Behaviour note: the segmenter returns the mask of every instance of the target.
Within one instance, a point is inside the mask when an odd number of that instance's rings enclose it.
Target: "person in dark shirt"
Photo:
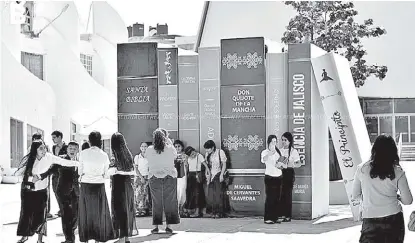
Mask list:
[[[63,133],[60,131],[56,130],[51,134],[54,145],[53,144],[52,151],[53,155],[57,156],[66,155],[67,153],[67,147],[68,147],[62,139],[63,139]],[[52,176],[52,188],[54,192],[59,206],[59,210],[57,215],[60,217],[61,215],[61,209],[62,211],[61,203],[57,194],[57,189],[59,177],[59,170],[54,170]]]
[[[59,165],[55,164],[45,173],[41,175],[39,179],[44,179],[50,175],[58,173],[59,177],[57,186],[56,191],[57,198],[60,203],[61,210],[62,224],[62,229],[65,236],[65,243],[75,243],[75,231],[77,227],[78,217],[79,186],[79,176],[76,167],[66,167]],[[67,154],[59,156],[68,160],[77,160],[79,149],[78,143],[74,142],[70,142],[67,147]]]

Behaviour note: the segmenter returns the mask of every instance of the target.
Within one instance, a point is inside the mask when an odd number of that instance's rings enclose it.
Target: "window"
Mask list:
[[[23,158],[23,122],[17,120],[12,118],[10,118],[10,149],[11,167],[14,168],[18,167],[22,158]]]
[[[33,134],[38,133],[42,135],[42,138],[44,138],[44,132],[43,130],[33,126],[29,124],[27,124],[27,147],[29,147],[30,146],[32,142],[32,138]]]
[[[34,6],[34,2],[32,1],[27,1],[24,5],[24,21],[21,25],[21,33],[28,34],[32,33],[33,31],[33,20]]]
[[[409,99],[394,99],[395,107],[394,113],[415,113],[415,99],[411,99],[407,98]]]
[[[70,127],[71,125],[70,132],[70,141],[76,141],[77,127],[75,123],[71,122],[70,125],[71,123]]]
[[[21,58],[21,62],[23,66],[24,66],[33,74],[37,77],[42,80],[44,80],[43,69],[43,55],[40,55],[26,52],[22,52]]]
[[[110,139],[104,139],[102,145],[102,149],[105,150],[103,151],[107,153],[110,158],[111,158],[112,154],[110,144]]]
[[[81,62],[89,74],[92,76],[92,57],[91,55],[81,54],[80,53],[80,58]]]
[[[382,114],[393,113],[393,106],[392,99],[385,99],[383,100],[365,100],[365,114]]]

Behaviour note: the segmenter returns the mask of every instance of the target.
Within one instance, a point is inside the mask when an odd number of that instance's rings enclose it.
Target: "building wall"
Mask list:
[[[359,96],[372,97],[415,97],[415,78],[412,74],[414,63],[412,59],[415,54],[415,46],[410,43],[415,37],[415,32],[411,31],[413,14],[415,10],[415,2],[390,1],[384,2],[365,2],[354,2],[355,8],[359,13],[356,20],[361,21],[372,18],[376,25],[385,27],[388,33],[384,37],[370,39],[364,42],[366,50],[369,54],[367,59],[368,63],[375,63],[387,65],[389,69],[386,79],[382,81],[372,78],[368,79],[364,87],[357,89]],[[282,2],[223,2],[211,1],[209,7],[202,37],[199,47],[206,47],[219,46],[220,39],[247,36],[263,36],[274,41],[280,42],[286,26],[295,13],[291,7],[287,6]]]
[[[2,67],[1,78],[1,127],[0,129],[2,140],[0,148],[0,165],[6,167],[10,167],[10,160],[11,156],[10,149],[10,117],[23,122],[23,147],[24,151],[28,146],[26,142],[26,129],[28,124],[44,130],[45,134],[48,135],[52,133],[52,121],[51,117],[54,115],[55,107],[55,96],[53,90],[47,82],[40,80],[26,69],[12,54],[6,46],[2,42],[1,57],[1,63]],[[47,144],[51,144],[50,136],[45,136]]]
[[[69,142],[71,121],[80,126],[89,125],[103,116],[113,121],[117,121],[116,95],[110,92],[106,87],[87,72],[80,60],[80,53],[93,54],[93,64],[99,54],[92,42],[80,41],[78,22],[79,17],[73,2],[49,2],[35,2],[35,11],[34,28],[35,32],[43,28],[55,17],[60,14],[67,3],[69,8],[40,34],[39,38],[30,38],[20,34],[20,25],[11,25],[9,19],[9,10],[7,6],[1,13],[1,39],[2,43],[1,62],[1,82],[0,103],[1,107],[0,128],[1,135],[0,144],[0,165],[10,167],[11,150],[10,141],[10,117],[23,122],[23,149],[26,154],[27,142],[27,125],[29,124],[44,131],[46,144],[52,146],[51,135],[52,130],[61,130],[64,134],[64,140]],[[21,64],[21,51],[43,55],[44,80],[40,80]],[[102,62],[92,70],[103,80],[111,80],[106,76],[109,72],[104,72],[107,68]],[[0,8],[6,6],[1,2]],[[116,78],[111,81],[116,84]]]

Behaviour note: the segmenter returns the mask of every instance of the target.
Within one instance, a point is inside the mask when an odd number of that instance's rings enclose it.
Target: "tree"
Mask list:
[[[387,33],[383,27],[374,26],[374,19],[368,19],[361,23],[355,22],[354,17],[359,14],[354,8],[353,2],[331,1],[285,1],[285,4],[293,7],[298,14],[290,20],[281,40],[284,44],[295,43],[303,43],[308,41],[328,52],[332,51],[347,58],[351,66],[351,70],[355,85],[357,87],[363,86],[368,77],[374,76],[381,80],[385,79],[388,69],[386,66],[376,65],[370,65],[366,62],[365,57],[367,53],[362,44],[362,39],[374,37],[379,37]]]

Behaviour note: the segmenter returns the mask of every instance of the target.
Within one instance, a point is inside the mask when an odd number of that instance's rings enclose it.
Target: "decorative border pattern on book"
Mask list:
[[[252,53],[248,52],[245,56],[240,56],[236,53],[233,54],[227,53],[226,57],[223,57],[222,61],[222,65],[229,69],[233,68],[236,69],[240,66],[245,66],[248,68],[256,68],[260,65],[263,64],[263,57],[259,56],[257,52]]]
[[[251,151],[252,150],[257,150],[264,145],[264,142],[262,138],[261,138],[257,135],[249,135],[245,138],[241,138],[237,135],[231,136],[233,135],[228,135],[228,137],[224,139],[224,144],[229,150],[230,151],[234,150],[236,151],[240,148],[244,147]]]
[[[169,51],[168,50],[165,54],[166,58],[165,56],[165,62],[164,62],[166,69],[164,73],[165,75],[166,80],[166,84],[171,84],[171,75],[170,75],[172,71],[172,65],[170,61],[171,59],[171,52]]]

